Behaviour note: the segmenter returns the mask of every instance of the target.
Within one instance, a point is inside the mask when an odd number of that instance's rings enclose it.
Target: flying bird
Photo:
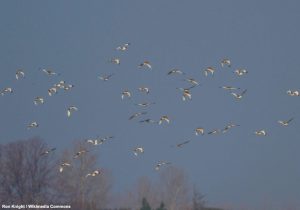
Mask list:
[[[48,76],[58,76],[59,74],[51,70],[46,69],[42,69],[43,72]]]
[[[97,77],[101,80],[106,81],[107,81],[115,74],[108,74],[110,75],[105,75]]]
[[[124,99],[125,97],[130,98],[131,96],[131,95],[130,91],[126,90],[124,90],[121,94],[121,98]]]
[[[65,167],[69,167],[72,165],[70,163],[64,162],[60,164],[59,168],[59,172],[62,173]]]
[[[78,108],[74,106],[69,106],[67,110],[67,115],[69,118],[74,111],[78,111]]]
[[[234,127],[241,126],[236,124],[231,123],[227,125],[226,125],[224,129],[221,131],[224,133],[228,131],[230,129]]]
[[[38,123],[34,121],[34,122],[31,123],[27,125],[27,129],[36,128],[40,125]]]
[[[158,163],[157,164],[155,167],[155,169],[157,172],[160,168],[161,167],[164,165],[171,164],[171,162],[161,161]]]
[[[247,89],[246,89],[241,93],[240,94],[234,93],[232,92],[231,94],[236,98],[234,99],[240,100],[247,91]]]
[[[249,72],[245,69],[238,69],[233,72],[235,73],[239,76],[242,76],[248,73]]]
[[[226,90],[238,90],[241,88],[238,88],[230,86],[220,86],[222,87],[218,87],[223,89]]]
[[[1,95],[2,96],[3,96],[8,93],[13,93],[13,92],[12,88],[8,87],[4,88],[3,91],[2,89],[0,93]]]
[[[137,89],[141,92],[146,92],[144,93],[148,94],[150,93],[150,89],[147,87],[140,87]]]
[[[197,136],[201,134],[202,135],[204,135],[204,128],[199,127],[195,129],[195,135],[197,135]]]
[[[133,152],[135,156],[139,156],[137,155],[144,153],[144,148],[142,147],[137,147],[133,149]]]
[[[130,44],[131,43],[126,43],[122,45],[117,47],[116,50],[121,51],[126,51],[128,48]]]
[[[17,80],[20,78],[24,78],[25,76],[25,74],[23,70],[17,70],[15,76]]]
[[[44,99],[41,97],[37,97],[34,99],[34,103],[35,105],[44,104]]]
[[[135,113],[129,117],[129,120],[131,120],[142,115],[144,115],[148,113],[146,112],[138,112],[136,113]]]
[[[205,77],[206,76],[208,76],[209,72],[212,76],[213,74],[214,76],[215,68],[211,67],[208,67],[205,69],[204,70]]]
[[[118,58],[112,58],[109,62],[113,63],[114,64],[120,65],[120,59]]]
[[[255,134],[258,136],[266,136],[267,134],[265,130],[257,130],[259,131],[255,131]]]
[[[283,126],[288,126],[289,124],[293,119],[293,118],[288,119],[290,120],[279,120],[278,123]]]
[[[214,129],[216,130],[213,130],[207,133],[210,135],[215,134],[221,133],[220,132],[220,130],[218,129]]]
[[[87,140],[86,141],[86,142],[96,146],[96,145],[100,145],[104,143],[104,140],[102,139],[89,139]]]
[[[153,120],[148,118],[149,119],[142,120],[138,122],[142,123],[157,123],[157,122]]]
[[[155,104],[155,102],[142,102],[144,103],[139,103],[135,104],[135,105],[143,107],[147,107],[153,104]]]
[[[231,67],[231,62],[228,58],[224,58],[221,62],[221,66],[224,67],[224,66]]]
[[[46,155],[56,150],[56,148],[54,148],[46,150],[40,154],[41,156]]]
[[[53,87],[51,88],[49,88],[48,91],[48,95],[51,96],[57,93],[57,88]]]
[[[152,67],[149,61],[145,61],[138,66],[139,68],[146,67],[149,69],[152,69]]]
[[[186,74],[182,71],[178,69],[174,69],[170,70],[167,74],[167,75],[171,75],[178,74],[184,75]]]
[[[100,174],[100,170],[96,170],[91,173],[89,173],[86,175],[86,179],[88,176],[94,176],[92,177],[99,175]]]
[[[199,81],[198,83],[195,79],[191,78],[188,78],[183,80],[186,81],[190,83],[194,86],[198,86],[199,85]]]
[[[79,151],[73,156],[74,159],[77,158],[83,154],[89,151],[86,150],[84,149]]]
[[[298,90],[288,90],[287,93],[289,96],[299,96],[300,94]]]
[[[169,118],[167,115],[163,115],[162,117],[161,115],[159,122],[158,123],[159,125],[162,124],[163,121],[167,122],[169,124],[170,123],[170,119]]]
[[[190,141],[191,140],[186,140],[188,141],[185,141],[176,145],[179,149],[180,148],[189,143]]]

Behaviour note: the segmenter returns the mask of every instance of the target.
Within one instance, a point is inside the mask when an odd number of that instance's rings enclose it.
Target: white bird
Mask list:
[[[130,91],[126,90],[124,90],[121,94],[121,98],[124,99],[126,97],[130,98],[131,96],[131,95]]]
[[[34,99],[34,103],[35,105],[44,104],[44,99],[41,97],[37,97]]]
[[[59,172],[62,173],[65,167],[69,167],[72,165],[70,163],[64,162],[60,164],[59,168]]]
[[[146,112],[138,112],[136,113],[135,113],[129,117],[129,120],[131,120],[142,115],[144,115],[148,113]]]
[[[155,170],[158,171],[159,170],[161,166],[169,164],[171,164],[171,162],[161,161],[158,163],[157,164],[155,167]]]
[[[205,69],[204,70],[205,77],[206,75],[207,77],[210,72],[212,76],[213,74],[214,76],[215,68],[211,67],[210,67],[208,67]]]
[[[83,154],[89,151],[86,150],[84,149],[79,151],[73,156],[74,159],[77,158]]]
[[[143,67],[147,67],[148,69],[152,69],[152,67],[149,61],[145,61],[138,66],[138,67],[142,68]]]
[[[57,93],[57,88],[53,87],[51,88],[49,88],[48,91],[48,95],[51,96],[52,96],[52,95]]]
[[[142,147],[137,147],[133,149],[133,152],[135,156],[139,156],[137,155],[140,154],[144,153],[144,148]]]
[[[284,126],[288,126],[289,124],[293,119],[293,118],[288,119],[290,120],[279,120],[278,123]]]
[[[49,76],[59,75],[59,74],[51,70],[46,69],[42,69],[43,72]]]
[[[34,122],[31,123],[27,125],[28,130],[29,129],[34,128],[36,128],[40,125],[38,123],[34,121]]]
[[[75,86],[71,84],[66,84],[66,86],[65,84],[63,89],[66,91],[70,90]]]
[[[227,125],[226,125],[224,129],[221,131],[224,133],[228,131],[230,129],[234,127],[241,126],[236,124],[231,123]]]
[[[113,58],[109,61],[114,64],[120,65],[120,59],[118,58]]]
[[[288,90],[287,93],[289,96],[299,96],[300,94],[298,90]]]
[[[140,87],[137,89],[141,92],[146,92],[144,93],[148,94],[150,93],[150,89],[147,87]]]
[[[157,122],[153,120],[148,118],[149,119],[142,120],[138,122],[142,123],[157,123]]]
[[[196,86],[192,86],[191,88],[176,88],[182,91],[183,92],[182,99],[184,101],[188,100],[187,99],[191,100],[192,99],[192,95],[189,90],[194,87]]]
[[[25,75],[24,71],[20,70],[17,70],[15,76],[17,80],[20,78],[24,78],[25,76]]]
[[[43,156],[41,155],[46,155],[56,150],[56,148],[54,148],[46,150],[39,155]]]
[[[239,76],[242,76],[248,73],[249,72],[245,69],[238,69],[233,72],[235,73]]]
[[[190,83],[194,86],[198,86],[199,85],[199,81],[198,83],[195,79],[191,78],[186,78],[188,79],[183,79],[186,81]]]
[[[100,170],[96,170],[91,173],[89,173],[85,176],[87,177],[90,176],[94,176],[92,177],[99,175],[100,175]]]
[[[13,92],[12,88],[8,87],[4,88],[3,91],[2,89],[0,93],[1,95],[2,96],[3,96],[8,93],[13,93]]]
[[[87,139],[89,140],[86,140],[86,142],[96,146],[96,145],[100,145],[104,143],[104,140],[102,139],[93,139],[95,140],[91,139]]]
[[[121,51],[126,51],[128,48],[130,44],[131,43],[126,43],[122,45],[117,47],[116,50]]]
[[[215,134],[216,134],[220,133],[220,129],[217,129],[213,130],[207,133],[210,135]]]
[[[155,104],[155,102],[142,102],[144,103],[139,103],[135,104],[135,105],[143,107],[147,107],[153,104]]]
[[[259,136],[266,136],[267,134],[265,130],[258,130],[260,131],[255,131],[255,134]]]
[[[186,74],[182,71],[178,69],[174,69],[170,70],[167,74],[168,75],[179,74],[184,75]]]
[[[198,137],[199,134],[204,135],[204,128],[200,127],[199,127],[195,129],[195,135],[197,135]]]
[[[241,93],[240,94],[234,93],[232,92],[231,94],[238,100],[240,100],[247,91],[247,89],[246,89]]]
[[[74,111],[78,111],[78,108],[74,106],[69,106],[67,110],[67,115],[69,118]]]
[[[238,90],[241,88],[238,88],[230,86],[220,86],[222,87],[218,87],[223,89],[226,90]]]
[[[231,67],[231,62],[228,58],[224,58],[221,62],[221,66],[224,67],[224,66]]]
[[[111,75],[105,75],[97,77],[101,80],[106,81],[107,81],[115,74],[109,74]]]
[[[63,80],[62,79],[59,83],[55,84],[54,85],[55,89],[56,88],[64,89],[66,82]]]
[[[162,124],[163,121],[167,122],[169,124],[170,123],[170,119],[169,118],[167,115],[163,115],[162,117],[161,115],[159,122],[158,123],[159,125]]]

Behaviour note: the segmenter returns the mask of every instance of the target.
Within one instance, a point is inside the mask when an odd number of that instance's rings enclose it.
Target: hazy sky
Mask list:
[[[287,89],[300,89],[299,29],[300,11],[300,1],[170,1],[119,1],[1,1],[0,6],[0,88],[12,87],[15,93],[0,97],[0,137],[1,144],[40,135],[49,145],[62,149],[75,140],[114,134],[116,138],[99,147],[100,165],[111,170],[114,177],[114,191],[122,191],[131,187],[138,177],[147,175],[153,178],[158,177],[153,166],[160,160],[170,161],[176,166],[185,170],[191,182],[196,184],[206,196],[211,205],[233,204],[243,206],[271,205],[276,206],[300,205],[300,170],[299,97],[291,97],[286,94]],[[157,103],[147,109],[148,115],[142,118],[158,119],[162,115],[169,115],[172,123],[162,126],[137,123],[139,119],[129,121],[128,116],[143,109],[133,104],[145,101]],[[170,68],[179,68],[200,82],[202,86],[192,89],[193,101],[183,102],[177,87],[188,87],[182,76],[166,76]],[[212,136],[207,135],[196,137],[193,130],[197,127],[204,127],[206,131],[224,127],[229,122],[242,125],[224,134]],[[61,79],[76,86],[69,92],[60,91],[57,95],[49,97],[46,90]],[[223,85],[235,86],[249,90],[240,101],[236,101],[230,93],[217,87]],[[49,78],[38,69],[39,67],[52,69],[62,75]],[[136,67],[145,60],[149,60],[153,67],[152,71],[144,71]],[[202,70],[210,65],[217,69],[214,77],[205,77]],[[136,158],[131,151],[134,146],[144,146],[145,154]],[[79,110],[69,120],[66,115],[68,105],[76,105]],[[224,56],[232,60],[232,68],[221,68],[220,61]],[[245,77],[238,77],[232,72],[237,68],[246,68],[249,72]],[[122,100],[120,96],[123,89],[132,91],[132,100]],[[15,80],[15,71],[20,68],[26,72],[26,79]],[[188,139],[193,141],[180,150],[170,146]],[[32,102],[36,96],[43,96],[46,104],[36,107]],[[128,52],[115,51],[116,47],[127,42],[131,43]],[[151,93],[147,96],[138,92],[137,88],[143,85],[150,87]],[[296,119],[287,127],[280,126],[276,120],[286,120],[292,117]],[[102,82],[96,76],[115,73],[109,82]],[[26,125],[32,121],[37,121],[40,125],[38,129],[27,130]],[[266,129],[268,137],[256,137],[253,132],[260,129]],[[122,64],[118,66],[108,62],[111,57],[120,57]]]

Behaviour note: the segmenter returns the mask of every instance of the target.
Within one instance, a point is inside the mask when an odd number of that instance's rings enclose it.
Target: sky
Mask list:
[[[114,178],[114,191],[121,192],[130,188],[140,176],[158,177],[154,167],[159,160],[170,161],[176,167],[184,169],[190,180],[205,194],[209,204],[219,206],[226,205],[247,206],[261,210],[265,204],[278,209],[284,206],[299,206],[300,184],[300,135],[298,131],[300,123],[299,104],[300,97],[287,96],[286,90],[300,90],[299,29],[300,1],[239,1],[235,0],[219,1],[157,1],[93,1],[30,1],[0,1],[0,89],[11,86],[15,92],[0,97],[0,143],[6,143],[38,136],[44,139],[48,144],[61,150],[68,147],[73,141],[108,135],[116,136],[113,140],[101,146],[99,163],[102,167],[110,169]],[[190,86],[183,78],[194,77],[201,85],[192,89],[192,101],[182,101],[180,91],[176,89]],[[49,97],[46,90],[62,79],[75,87],[69,92],[60,91],[57,95]],[[236,86],[248,91],[239,102],[227,91],[220,89],[222,85]],[[171,120],[170,125],[139,124],[139,120],[147,118],[157,120],[163,115],[168,115]],[[156,102],[146,110],[148,115],[129,121],[129,116],[144,109],[133,104],[142,102]],[[231,122],[241,125],[224,134],[207,136],[208,131],[224,127]],[[137,146],[143,146],[146,152],[137,158],[130,151]],[[39,68],[52,69],[61,75],[48,78]],[[74,104],[79,110],[69,119],[66,115],[66,108]],[[204,77],[203,69],[210,66],[217,68],[214,76]],[[186,76],[178,75],[166,76],[173,67],[185,72]],[[151,62],[152,70],[139,69],[138,65],[146,60]],[[14,76],[17,69],[23,69],[26,77],[17,81]],[[44,97],[46,103],[36,107],[32,101],[38,96]],[[240,78],[232,72],[239,68],[247,69],[248,73]],[[121,100],[121,92],[126,89],[131,90],[132,98]],[[277,121],[295,117],[288,127],[280,126]],[[126,52],[116,51],[116,47],[129,41],[130,45]],[[233,66],[221,68],[220,61],[224,58],[229,58]],[[148,96],[137,91],[139,86],[148,86],[151,92]],[[114,73],[113,77],[107,82],[100,81],[97,76]],[[204,127],[206,134],[198,137],[194,134],[195,127]],[[35,120],[40,124],[37,129],[28,130],[26,125]],[[186,140],[192,141],[179,150],[171,146]],[[267,130],[267,137],[258,137],[253,132],[262,129]],[[108,61],[114,57],[120,57],[121,65],[115,65]]]

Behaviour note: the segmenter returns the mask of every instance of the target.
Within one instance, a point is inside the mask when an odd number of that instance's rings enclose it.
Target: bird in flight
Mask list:
[[[121,94],[121,98],[124,99],[125,97],[130,98],[131,96],[131,95],[130,91],[126,90],[124,90]]]
[[[113,58],[109,61],[114,64],[120,65],[120,59],[118,58]]]
[[[150,89],[147,87],[140,87],[137,89],[141,92],[146,92],[144,93],[148,94],[150,93]]]
[[[62,173],[65,167],[70,167],[71,165],[71,164],[67,162],[64,162],[60,164],[59,168],[59,172]]]
[[[155,102],[142,102],[144,103],[139,103],[135,104],[135,105],[143,107],[147,107],[153,104],[155,104]]]
[[[182,100],[185,101],[188,99],[191,100],[192,98],[192,96],[190,92],[190,88],[176,88],[182,91],[183,92],[182,96]]]
[[[188,82],[194,86],[198,86],[199,85],[199,81],[198,83],[195,79],[191,78],[188,78],[183,80]]]
[[[67,116],[70,117],[71,117],[71,115],[74,111],[78,111],[78,108],[74,106],[69,106],[67,110]]]
[[[158,123],[156,121],[148,118],[149,119],[142,120],[138,122],[142,123]]]
[[[238,90],[241,88],[238,88],[230,86],[220,86],[222,87],[218,87],[223,89],[226,90]]]
[[[138,66],[139,68],[146,67],[149,69],[152,69],[152,67],[149,61],[145,61]]]
[[[212,76],[213,74],[214,76],[215,68],[211,67],[208,67],[205,69],[204,70],[205,77],[206,76],[208,76],[209,72]]]
[[[186,74],[182,71],[178,69],[174,69],[170,70],[167,74],[167,75],[171,75],[178,74],[184,75]]]
[[[170,123],[170,119],[169,118],[167,115],[163,115],[162,117],[161,115],[159,122],[158,123],[159,125],[162,124],[163,121],[167,122],[169,124]]]
[[[238,94],[233,92],[231,94],[236,98],[234,99],[240,100],[247,91],[247,89],[245,89],[242,93]]]
[[[136,113],[135,113],[129,117],[129,120],[131,120],[142,115],[144,115],[148,113],[146,112],[138,112]]]
[[[126,51],[128,48],[130,44],[131,43],[124,43],[126,44],[121,45],[116,48],[116,50],[121,51]]]
[[[202,135],[204,135],[204,128],[199,127],[195,129],[195,135],[197,135],[197,136],[201,134]]]
[[[15,76],[17,80],[20,78],[24,78],[25,76],[25,74],[23,70],[17,70]]]
[[[290,118],[289,120],[279,120],[278,123],[283,126],[288,126],[289,124],[294,118]]]
[[[56,150],[56,148],[54,148],[46,150],[40,154],[41,156],[46,155]]]
[[[231,61],[227,58],[223,58],[225,59],[221,60],[221,66],[223,67],[228,66],[226,67],[231,67]]]
[[[139,156],[137,155],[144,153],[144,148],[142,147],[137,147],[133,149],[133,152],[135,156]]]
[[[99,145],[103,144],[105,140],[103,139],[87,139],[86,142],[96,146],[97,145]]]
[[[86,150],[84,149],[79,151],[73,156],[74,159],[77,158],[83,154],[89,151]]]
[[[105,75],[97,77],[101,80],[106,81],[107,81],[115,74],[108,74],[110,75]]]
[[[155,169],[157,172],[160,168],[161,167],[164,165],[171,164],[171,162],[161,161],[158,163],[157,164],[155,167]]]
[[[43,72],[48,76],[58,76],[59,74],[51,70],[47,69],[42,69]]]
[[[100,170],[96,170],[91,173],[88,173],[86,176],[86,178],[90,176],[94,176],[92,177],[99,175],[100,175]]]
[[[13,93],[13,92],[12,88],[8,87],[4,88],[3,91],[2,89],[0,93],[1,95],[2,96],[3,96],[8,93]]]
[[[248,73],[249,72],[245,69],[238,69],[233,72],[235,73],[239,76],[242,76]]]
[[[287,93],[289,96],[299,96],[300,94],[298,90],[288,90]]]
[[[213,130],[207,133],[210,135],[215,134],[216,134],[220,133],[220,129],[217,129]]]
[[[38,123],[34,121],[34,122],[31,123],[27,125],[27,129],[36,128],[40,125]]]
[[[180,148],[189,143],[190,141],[191,140],[186,140],[188,141],[185,141],[176,145],[176,147]]]
[[[41,97],[37,97],[34,99],[34,103],[35,105],[44,104],[44,99]]]
[[[52,87],[48,89],[48,95],[51,96],[57,93],[57,88],[53,87]]]
[[[255,134],[258,136],[266,136],[267,134],[265,130],[257,130],[259,131],[255,131]]]
[[[228,131],[230,129],[234,127],[241,126],[236,124],[231,123],[227,125],[226,125],[224,129],[221,131],[224,133]]]

